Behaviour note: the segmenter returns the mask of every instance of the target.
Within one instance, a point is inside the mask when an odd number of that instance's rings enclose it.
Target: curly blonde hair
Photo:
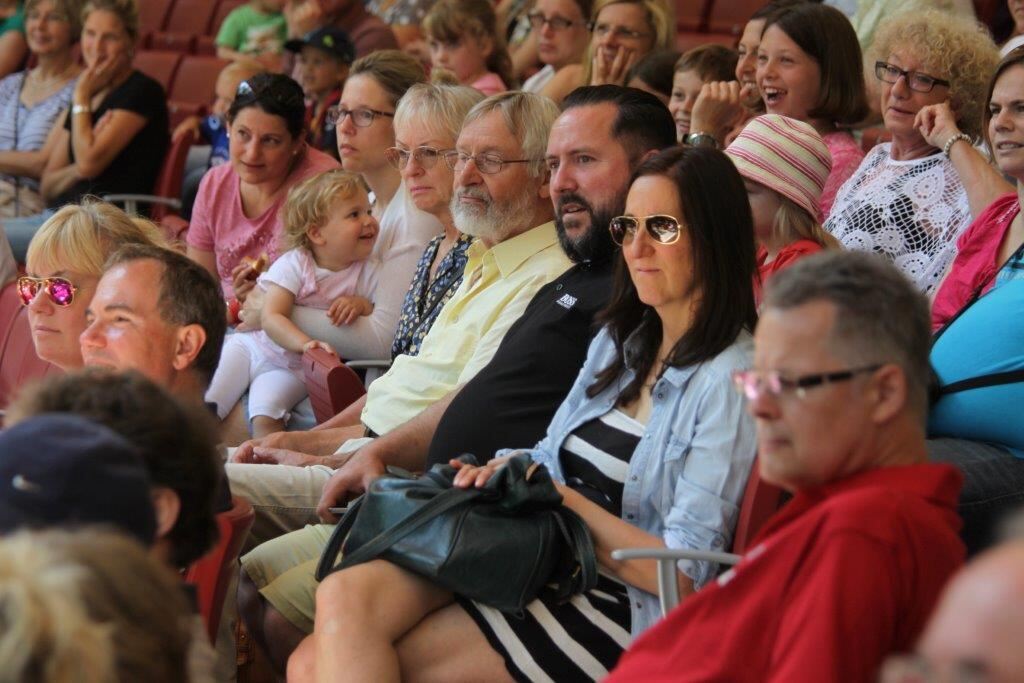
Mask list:
[[[990,77],[999,61],[998,50],[987,30],[975,21],[939,11],[901,13],[885,23],[879,30],[869,51],[869,63],[879,60],[887,62],[893,50],[907,51],[920,61],[929,75],[950,81],[950,103],[961,130],[976,139],[981,135],[983,112],[987,104],[985,97]]]
[[[304,248],[311,251],[312,245],[308,233],[311,228],[323,226],[331,217],[332,210],[338,200],[351,198],[358,191],[367,191],[361,175],[340,169],[334,169],[311,177],[298,184],[290,190],[282,210],[283,228],[283,236],[288,249]]]

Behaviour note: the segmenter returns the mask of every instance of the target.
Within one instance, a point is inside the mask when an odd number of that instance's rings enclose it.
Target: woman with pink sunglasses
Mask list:
[[[28,274],[18,279],[18,290],[22,303],[26,306],[36,352],[39,357],[65,370],[80,368],[83,364],[78,338],[86,326],[86,311],[107,258],[122,245],[133,243],[168,246],[157,227],[147,221],[134,220],[113,205],[96,201],[87,201],[82,204],[65,206],[48,219],[34,236],[28,247],[26,262]]]

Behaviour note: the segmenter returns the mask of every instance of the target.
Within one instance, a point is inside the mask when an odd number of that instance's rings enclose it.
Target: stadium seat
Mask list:
[[[149,49],[175,52],[181,54],[186,54],[193,53],[195,48],[197,37],[189,33],[159,32],[155,32],[150,35],[149,42]]]
[[[216,57],[206,56],[188,55],[183,58],[168,94],[168,99],[176,103],[197,105],[205,108],[214,98],[216,81],[220,71],[229,63]]]
[[[139,50],[135,55],[133,64],[136,69],[159,82],[163,88],[165,93],[169,92],[183,57],[178,53],[167,51]]]
[[[720,0],[713,3],[708,16],[707,32],[731,35],[738,38],[751,15],[765,4],[765,0]]]
[[[306,386],[317,422],[321,423],[339,413],[367,392],[363,383],[354,371],[339,361],[337,357],[321,349],[311,349],[303,354],[302,364]]]
[[[195,36],[195,45],[192,54],[208,56],[216,56],[216,48],[215,41],[213,36],[202,35],[200,36]]]
[[[59,368],[39,358],[36,354],[26,309],[21,304],[16,289],[16,283],[10,283],[0,293],[0,320],[7,326],[0,329],[0,409],[5,409],[19,389],[29,382],[51,373],[60,372]]]
[[[638,548],[614,550],[611,555],[615,560],[658,559],[658,580],[660,604],[663,617],[679,603],[676,562],[681,559],[706,560],[729,566],[738,562],[742,553],[750,549],[750,544],[764,525],[789,499],[788,494],[776,486],[763,481],[760,477],[756,458],[751,470],[740,506],[740,510],[731,553],[668,548]]]
[[[139,3],[139,34],[143,35],[163,30],[169,14],[174,0],[145,0]]]
[[[184,169],[190,147],[195,143],[196,137],[194,132],[190,131],[171,143],[166,154],[152,194],[109,194],[102,196],[105,201],[122,204],[128,213],[134,215],[139,213],[139,203],[152,206],[148,213],[152,220],[159,222],[169,214],[180,210]]]
[[[186,572],[185,581],[196,588],[198,607],[212,644],[214,644],[227,591],[232,578],[238,571],[238,558],[244,541],[254,521],[255,513],[249,501],[239,496],[232,496],[232,509],[217,515],[219,538],[214,548],[190,566]]]
[[[189,35],[202,35],[207,33],[217,5],[211,0],[175,0],[163,29],[165,32]]]
[[[713,0],[676,0],[675,5],[676,21],[677,31],[682,32],[695,32],[700,31],[703,26],[708,6]]]
[[[701,45],[710,44],[719,44],[731,48],[736,48],[737,37],[732,35],[713,33],[689,32],[677,33],[675,44],[676,49],[681,52],[686,52]]]

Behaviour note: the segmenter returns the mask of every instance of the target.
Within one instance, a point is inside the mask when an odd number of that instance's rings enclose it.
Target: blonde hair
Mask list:
[[[842,249],[840,242],[826,230],[822,226],[820,222],[805,209],[781,194],[772,190],[781,202],[774,218],[771,230],[773,240],[780,244],[786,244],[803,239],[814,241],[825,249]]]
[[[310,251],[312,244],[307,232],[312,228],[322,227],[331,217],[332,209],[338,200],[351,198],[357,192],[366,191],[364,182],[359,174],[339,169],[334,169],[309,178],[293,187],[289,192],[282,211],[283,235],[288,249],[304,248]]]
[[[146,244],[164,247],[169,245],[158,228],[149,221],[137,221],[115,206],[92,198],[87,198],[79,205],[67,205],[59,210],[45,222],[35,234],[28,247],[26,261],[29,271],[40,272],[45,265],[68,264],[77,272],[98,277],[102,275],[107,258],[121,246],[127,244]]]
[[[516,84],[512,62],[502,32],[497,30],[497,21],[494,8],[489,0],[438,0],[423,20],[423,30],[427,37],[445,43],[458,43],[468,36],[480,40],[490,40],[492,48],[486,60],[487,69],[497,74],[509,88],[513,88]]]
[[[186,660],[191,639],[189,609],[178,577],[146,552],[140,545],[121,535],[93,528],[75,530],[23,531],[0,539],[0,683],[109,683],[115,681],[149,681],[169,683],[188,679]]]
[[[496,110],[502,114],[504,122],[513,137],[521,143],[523,158],[532,160],[527,165],[529,173],[532,177],[543,176],[548,135],[554,122],[561,113],[553,101],[544,96],[518,91],[511,91],[490,96],[477,104],[468,112],[463,123],[464,127]]]
[[[101,10],[109,12],[118,17],[133,46],[137,43],[139,32],[139,12],[136,0],[89,0],[82,11],[81,20],[83,25],[88,17],[93,11]]]
[[[427,82],[426,72],[419,60],[404,52],[397,50],[377,50],[355,61],[350,69],[349,78],[356,76],[365,75],[372,77],[391,99],[392,105],[396,105],[408,89],[417,83]]]
[[[51,0],[56,10],[70,26],[70,42],[73,44],[79,40],[82,29],[82,0]],[[26,0],[24,7],[24,15],[26,16],[43,0]]]
[[[878,60],[887,61],[893,50],[906,51],[922,62],[922,70],[928,70],[929,75],[949,81],[950,102],[960,129],[975,139],[982,133],[983,111],[987,106],[986,94],[989,80],[999,61],[999,53],[987,30],[976,21],[939,11],[904,12],[886,21],[879,29],[869,51],[869,65]]]
[[[674,7],[665,0],[596,0],[590,18],[591,22],[595,22],[603,9],[613,4],[633,4],[641,6],[646,12],[648,25],[655,38],[651,51],[658,50],[672,50],[674,46],[676,30]],[[582,64],[583,68],[582,85],[589,85],[592,77],[592,66],[594,54],[593,39],[590,40],[584,55]]]
[[[460,85],[434,84],[416,84],[399,101],[393,121],[396,131],[417,123],[428,126],[441,137],[454,142],[457,138],[467,114],[474,106],[484,99],[484,95],[474,88]]]

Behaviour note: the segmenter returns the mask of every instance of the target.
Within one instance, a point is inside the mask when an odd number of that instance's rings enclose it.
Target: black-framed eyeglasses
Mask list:
[[[442,150],[427,146],[420,146],[413,149],[405,149],[397,147],[392,147],[385,150],[385,157],[395,168],[402,170],[408,165],[410,158],[414,159],[419,166],[426,170],[433,168],[437,163],[440,157],[453,150]]]
[[[473,161],[478,171],[483,174],[498,174],[506,164],[528,163],[541,160],[529,159],[504,159],[498,155],[487,153],[475,155],[467,154],[454,150],[443,153],[446,164],[455,172],[460,172],[467,166],[469,162]]]
[[[645,217],[623,216],[613,217],[609,224],[609,228],[613,242],[620,246],[631,241],[636,235],[642,223],[647,232],[653,240],[659,244],[666,245],[675,243],[679,238],[681,227],[678,219],[669,215],[651,215]]]
[[[548,18],[539,12],[532,12],[526,16],[530,24],[533,29],[540,30],[547,24],[551,29],[557,32],[565,30],[581,22],[574,21],[561,17],[555,16]]]
[[[591,21],[587,25],[588,30],[599,38],[604,38],[611,35],[618,39],[639,40],[648,37],[649,33],[634,30],[621,26],[615,26],[608,24]]]
[[[890,84],[896,84],[901,75],[905,78],[908,87],[914,91],[924,93],[931,92],[936,85],[950,87],[950,82],[946,80],[937,78],[920,72],[903,70],[896,66],[883,61],[875,61],[875,74],[877,79]]]
[[[807,374],[795,377],[788,377],[778,371],[749,369],[734,371],[732,376],[735,388],[749,400],[754,401],[766,393],[776,398],[784,393],[794,393],[798,398],[803,399],[808,389],[831,383],[848,381],[859,374],[870,373],[880,369],[884,364],[873,364],[867,366],[824,373]]]
[[[394,117],[395,112],[386,112],[369,108],[359,108],[351,110],[338,106],[332,106],[327,111],[325,118],[326,127],[335,127],[340,125],[347,116],[351,116],[353,122],[356,126],[365,128],[371,126],[377,116]]]
[[[276,82],[272,80],[262,85],[258,84],[255,88],[249,80],[242,80],[236,90],[236,98],[250,97],[257,100],[266,97],[287,108],[305,107],[304,97],[301,90],[296,90],[291,92],[281,89],[280,80]]]

